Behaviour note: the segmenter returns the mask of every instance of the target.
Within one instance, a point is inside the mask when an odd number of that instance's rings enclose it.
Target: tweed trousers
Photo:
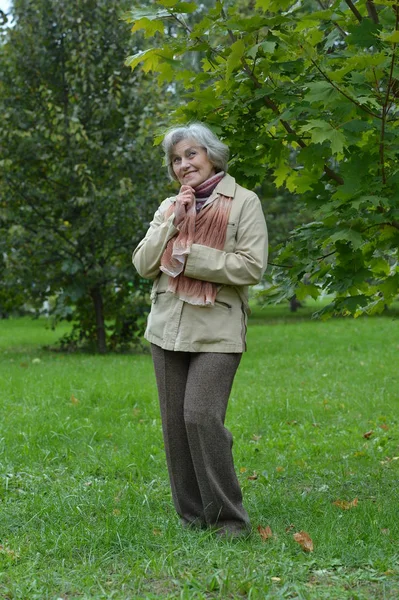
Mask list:
[[[249,518],[242,504],[242,495],[234,467],[232,452],[232,435],[224,426],[227,405],[235,374],[241,359],[241,353],[199,353],[167,351],[153,344],[151,348],[159,395],[165,450],[173,500],[177,512],[182,519],[183,523],[211,527],[249,527]]]

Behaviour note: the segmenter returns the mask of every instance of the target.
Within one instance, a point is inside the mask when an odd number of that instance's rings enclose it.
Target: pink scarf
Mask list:
[[[227,224],[231,208],[231,202],[232,198],[219,194],[213,202],[203,207],[197,214],[195,204],[190,207],[185,218],[179,226],[179,233],[169,241],[162,256],[160,270],[169,275],[168,291],[174,293],[182,300],[191,304],[202,306],[214,304],[217,292],[217,284],[187,277],[183,274],[186,257],[190,252],[193,243],[211,247],[220,250],[224,248],[226,237]],[[219,173],[196,188],[196,196],[203,197],[204,192],[210,194],[224,175]],[[165,220],[174,212],[175,206],[173,205],[165,212]]]

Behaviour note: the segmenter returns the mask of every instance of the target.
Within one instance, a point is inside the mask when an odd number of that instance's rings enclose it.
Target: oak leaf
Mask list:
[[[272,538],[273,536],[272,530],[271,530],[270,526],[262,527],[260,524],[257,528],[257,529],[262,540],[262,541],[266,541],[268,539]]]
[[[339,500],[334,501],[333,504],[334,505],[343,510],[348,510],[353,508],[357,506],[358,504],[358,498],[355,498],[355,499],[351,501]]]
[[[314,548],[312,539],[310,537],[308,533],[304,531],[299,531],[301,532],[294,533],[293,536],[294,540],[301,546],[304,551],[308,552],[312,552]]]

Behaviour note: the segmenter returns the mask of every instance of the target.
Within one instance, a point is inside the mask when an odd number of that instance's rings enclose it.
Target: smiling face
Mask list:
[[[172,158],[172,163],[173,171],[176,177],[181,184],[189,185],[195,188],[215,174],[215,168],[209,159],[206,151],[203,147],[199,146],[197,142],[191,139],[184,139],[176,144],[173,149]]]

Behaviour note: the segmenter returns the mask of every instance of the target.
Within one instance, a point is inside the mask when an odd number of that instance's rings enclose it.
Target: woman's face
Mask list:
[[[186,139],[179,142],[174,146],[172,156],[172,165],[174,173],[181,184],[189,185],[195,188],[205,181],[210,177],[215,174],[215,170],[214,166],[209,159],[206,150],[195,141],[191,139]]]

